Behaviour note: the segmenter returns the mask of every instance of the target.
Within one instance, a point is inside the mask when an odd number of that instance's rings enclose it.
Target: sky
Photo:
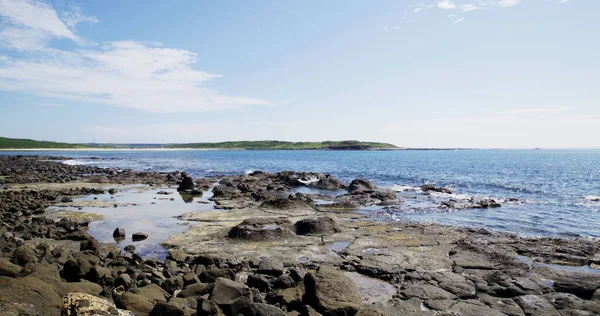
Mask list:
[[[404,147],[555,148],[600,148],[600,4],[599,0],[519,0],[267,1],[76,1],[0,0],[0,136],[70,142],[169,143],[251,140],[319,141],[352,139],[385,142]]]

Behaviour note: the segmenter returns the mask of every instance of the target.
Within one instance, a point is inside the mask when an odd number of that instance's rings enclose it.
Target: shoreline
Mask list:
[[[216,178],[191,179],[181,174],[126,171],[116,172],[97,167],[67,165],[30,156],[0,156],[0,173],[8,168],[20,168],[20,172],[1,176],[0,213],[2,222],[19,230],[0,227],[0,242],[4,242],[0,262],[7,276],[0,277],[0,303],[10,312],[26,303],[43,315],[60,315],[60,309],[78,307],[77,298],[98,301],[145,316],[155,309],[170,308],[189,316],[209,305],[206,315],[260,315],[256,310],[271,310],[273,315],[322,315],[416,315],[431,316],[451,312],[461,315],[526,315],[543,307],[542,314],[574,313],[584,315],[600,312],[600,243],[583,238],[525,238],[512,234],[480,229],[422,223],[388,222],[373,219],[359,211],[360,206],[398,203],[396,194],[364,180],[355,180],[348,185],[325,174],[306,172],[254,173]],[[102,207],[121,214],[129,214],[137,207],[143,212],[131,218],[137,222],[150,215],[150,206],[169,205],[180,212],[164,214],[190,224],[188,228],[160,243],[168,248],[166,260],[143,259],[134,248],[118,249],[114,243],[100,243],[88,233],[90,216],[68,220],[47,220],[44,214],[47,206]],[[120,185],[147,184],[154,190],[136,193],[135,205],[129,205],[118,193]],[[289,195],[290,189],[300,186],[331,190],[343,188],[347,193],[334,197],[310,193]],[[195,199],[205,199],[215,204],[209,211],[193,211],[182,214],[181,203],[194,207]],[[175,188],[186,183],[189,189],[205,192],[177,194]],[[142,228],[128,228],[126,238]],[[63,307],[63,296],[68,298],[67,307]],[[110,233],[116,227],[105,227]],[[328,199],[325,204],[316,201]]]

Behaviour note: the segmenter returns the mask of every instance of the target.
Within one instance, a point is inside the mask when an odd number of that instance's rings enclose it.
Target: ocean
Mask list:
[[[400,207],[388,208],[366,208],[362,211],[375,218],[397,221],[432,222],[458,226],[467,226],[514,233],[525,236],[572,237],[600,237],[600,150],[456,150],[434,151],[249,151],[209,151],[189,150],[166,151],[138,150],[120,151],[76,151],[2,152],[6,154],[48,155],[69,157],[64,162],[71,164],[85,164],[125,169],[129,168],[141,171],[185,171],[196,177],[240,174],[258,170],[273,172],[288,170],[321,172],[330,174],[348,183],[355,178],[369,179],[379,186],[396,190],[405,202]],[[454,192],[449,198],[487,197],[497,199],[503,204],[501,208],[450,210],[437,208],[427,196],[419,192],[419,187],[426,183],[449,187]],[[92,157],[104,159],[88,159]]]

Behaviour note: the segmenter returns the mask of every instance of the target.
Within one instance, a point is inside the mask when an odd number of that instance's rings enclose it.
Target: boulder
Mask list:
[[[280,218],[253,218],[245,220],[237,226],[232,227],[228,234],[229,238],[246,240],[249,241],[262,241],[283,240],[287,238],[295,237],[295,233],[291,229],[291,223],[289,220]]]
[[[213,288],[212,284],[202,283],[195,283],[197,284],[192,284],[187,286],[181,291],[176,295],[179,297],[186,298],[191,297],[197,299],[204,295],[209,294],[211,293]]]
[[[354,179],[348,187],[348,189],[349,193],[354,194],[369,193],[373,192],[377,190],[377,187],[374,185],[368,180],[364,179]]]
[[[12,256],[12,262],[21,266],[24,266],[29,263],[37,263],[38,259],[33,249],[27,246],[23,245],[16,248]]]
[[[117,309],[116,306],[107,300],[93,295],[81,293],[69,293],[64,299],[64,303],[61,310],[61,316],[73,316],[96,315],[130,316],[136,316],[131,312]]]
[[[523,296],[519,296],[513,299],[522,309],[526,315],[535,316],[562,316],[551,303],[545,298],[541,296],[535,295],[525,295]]]
[[[149,316],[184,316],[184,314],[183,310],[176,306],[161,302],[160,302],[155,305],[151,311],[150,310]]]
[[[361,298],[354,282],[343,273],[333,268],[321,266],[316,273],[308,273],[305,278],[306,299],[317,311],[322,312],[327,311],[335,315],[354,314],[361,308]]]
[[[70,293],[74,292],[77,293],[81,293],[99,296],[103,291],[104,289],[98,284],[92,282],[84,281],[83,282],[79,282],[65,283],[67,292]]]
[[[115,301],[117,307],[131,311],[136,315],[148,315],[153,308],[153,302],[147,298],[141,295],[129,292],[125,292],[117,297]]]
[[[148,238],[148,234],[146,233],[141,232],[137,232],[137,233],[132,234],[132,241],[137,242],[135,241],[140,241],[144,240]]]
[[[257,272],[257,273],[262,274],[270,275],[276,277],[277,277],[283,274],[284,267],[282,263],[278,260],[273,258],[266,258],[260,262]]]
[[[207,298],[201,298],[197,301],[196,316],[224,316],[224,314],[216,303],[212,301]]]
[[[323,178],[322,178],[312,186],[319,189],[328,190],[339,190],[345,187],[346,187],[344,183],[342,183],[339,179],[331,177],[327,175]]]
[[[156,284],[151,284],[144,287],[138,288],[138,290],[139,294],[143,296],[152,301],[159,302],[167,302],[166,297],[169,294],[161,288],[161,287]]]
[[[180,249],[170,249],[169,251],[168,249],[168,254],[167,259],[169,259],[178,263],[184,263],[186,260],[188,256],[186,252]]]
[[[177,190],[181,192],[182,191],[193,191],[194,189],[194,183],[193,178],[185,173],[182,173],[182,180]]]
[[[218,278],[215,282],[213,290],[210,299],[219,306],[225,315],[236,315],[249,307],[249,305],[253,303],[253,295],[251,290],[244,284],[224,278]]]
[[[254,303],[245,310],[243,314],[245,316],[287,316],[288,314],[282,311],[282,310],[275,306],[262,303]]]
[[[301,220],[295,223],[295,230],[297,235],[330,235],[341,231],[337,225],[334,219],[330,217],[319,217],[317,218],[310,218]]]
[[[97,255],[98,255],[100,250],[100,246],[99,242],[95,239],[91,237],[90,238],[80,242],[80,251],[89,251]]]
[[[10,261],[3,258],[0,258],[0,276],[16,277],[21,271],[22,269],[21,267],[10,262]]]
[[[452,194],[452,192],[450,189],[443,187],[435,187],[434,185],[430,184],[425,184],[421,186],[422,191],[427,193],[431,192],[435,192],[448,194]]]
[[[115,241],[119,242],[125,239],[126,235],[126,233],[125,229],[121,228],[116,228],[114,232],[113,233],[113,237],[115,240]]]
[[[0,305],[12,303],[19,304],[32,304],[32,309],[36,311],[37,315],[59,315],[63,304],[62,298],[53,286],[37,278],[28,276],[23,278],[0,277]]]

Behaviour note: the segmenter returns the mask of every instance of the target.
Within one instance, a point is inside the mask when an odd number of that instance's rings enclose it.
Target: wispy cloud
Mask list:
[[[497,1],[497,5],[501,7],[511,7],[519,4],[520,2],[520,0],[502,0],[498,2]]]
[[[192,69],[197,57],[190,51],[172,48],[157,47],[154,43],[121,40],[89,46],[89,41],[75,34],[75,26],[82,22],[99,23],[97,18],[84,15],[78,7],[72,7],[61,13],[45,2],[30,0],[0,0],[0,47],[18,52],[17,57],[0,56],[0,90],[24,92],[41,96],[126,107],[153,112],[184,112],[217,111],[251,105],[272,105],[269,101],[257,99],[224,95],[207,87],[206,83],[222,76]],[[52,48],[53,39],[68,39],[79,45],[77,49],[69,51]]]
[[[452,2],[448,0],[442,0],[437,3],[437,7],[441,9],[452,9],[456,8],[456,5]]]

